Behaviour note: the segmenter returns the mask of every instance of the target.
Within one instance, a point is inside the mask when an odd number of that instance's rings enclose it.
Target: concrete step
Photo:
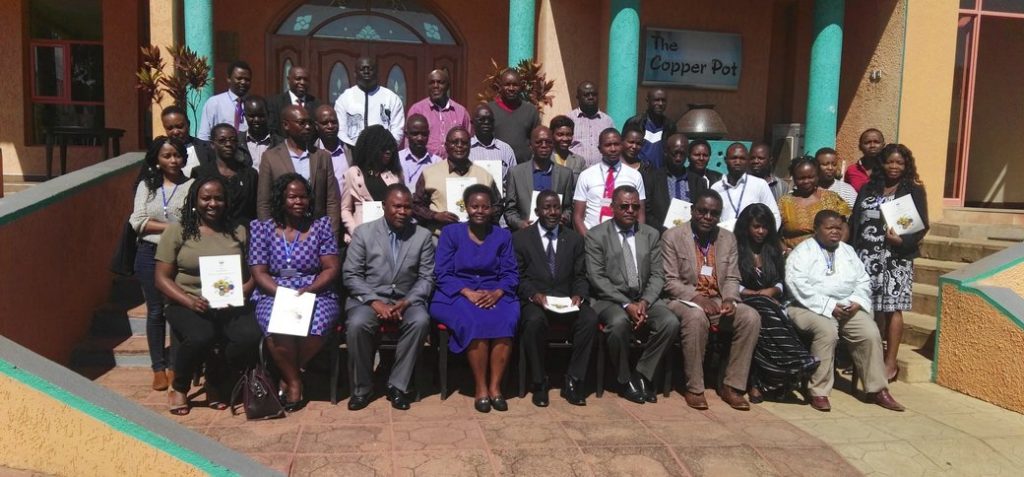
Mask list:
[[[922,258],[951,262],[972,263],[985,257],[1003,250],[1016,243],[1012,242],[978,239],[969,239],[945,237],[930,234],[922,240],[920,248]]]
[[[938,287],[933,285],[929,285],[918,283],[913,283],[913,294],[912,311],[924,315],[937,316],[938,304]]]
[[[89,334],[93,336],[108,337],[145,336],[146,332],[146,319],[145,306],[141,305],[141,316],[138,312],[138,307],[127,311],[113,307],[103,307],[95,313]]]
[[[899,371],[897,375],[897,380],[906,383],[926,383],[931,381],[932,369],[932,360],[915,349],[910,346],[901,346],[898,353],[897,360]]]
[[[908,346],[915,349],[922,348],[926,348],[931,349],[934,339],[937,322],[937,318],[933,315],[926,315],[914,312],[904,312],[903,317],[904,323],[902,339],[902,346]]]
[[[150,359],[147,338],[143,336],[112,337],[108,336],[92,336],[81,343],[73,350],[71,361],[73,367],[80,368],[99,366],[137,367],[150,367]],[[165,347],[169,346],[169,336],[165,341]]]
[[[1024,226],[1015,224],[983,224],[961,223],[943,221],[941,222],[935,222],[931,224],[930,234],[953,238],[984,239],[1019,242],[1024,240]]]
[[[939,278],[945,274],[961,268],[968,264],[961,262],[957,262],[938,260],[923,258],[914,259],[914,281],[918,283],[937,286]]]
[[[1007,225],[1013,225],[1024,226],[1024,210],[1014,209],[977,208],[957,207],[946,207],[943,211],[943,217],[942,222],[958,224]]]

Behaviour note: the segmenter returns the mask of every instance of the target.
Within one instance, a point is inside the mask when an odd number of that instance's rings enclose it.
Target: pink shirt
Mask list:
[[[461,126],[466,129],[472,134],[471,122],[466,108],[450,99],[444,108],[439,108],[428,97],[412,105],[408,110],[408,116],[415,114],[421,114],[427,119],[430,131],[427,147],[429,152],[442,158],[448,157],[444,145],[446,135],[452,127]]]

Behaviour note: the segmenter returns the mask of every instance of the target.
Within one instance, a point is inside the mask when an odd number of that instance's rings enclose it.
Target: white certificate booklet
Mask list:
[[[308,336],[316,297],[315,293],[306,293],[296,296],[297,290],[279,286],[276,293],[268,327],[268,333],[284,334],[298,336]]]
[[[532,223],[538,219],[536,212],[537,198],[540,192],[535,190],[536,191],[532,191],[531,199],[529,207],[529,216],[528,220]],[[563,201],[563,194],[558,194],[559,201],[560,205]]]
[[[244,306],[244,299],[241,257],[237,255],[222,255],[220,256],[207,256],[199,258],[201,289],[202,296],[207,299],[211,308],[225,308],[231,306]]]
[[[382,218],[384,214],[383,211],[383,206],[381,201],[366,201],[362,203],[362,222],[367,223]]]
[[[683,224],[691,219],[691,203],[681,200],[672,198],[663,225],[667,229],[669,229]]]
[[[570,313],[579,311],[579,307],[572,304],[572,299],[569,297],[561,297],[547,296],[546,299],[547,304],[546,304],[545,308],[556,313]]]
[[[464,222],[468,220],[468,216],[466,206],[463,201],[463,193],[468,187],[477,183],[476,178],[470,177],[460,177],[454,178],[450,177],[446,179],[446,210],[458,216],[460,222]]]
[[[924,223],[918,212],[911,195],[906,195],[887,202],[880,205],[880,209],[887,225],[895,229],[898,235],[902,235],[915,233],[924,230]]]
[[[504,196],[503,185],[503,163],[499,160],[483,160],[481,161],[475,161],[472,163],[483,169],[489,173],[494,181],[500,195]]]
[[[718,226],[723,229],[727,230],[731,232],[734,232],[734,228],[736,224],[737,220],[738,219],[731,219],[733,220],[724,221],[719,223]]]

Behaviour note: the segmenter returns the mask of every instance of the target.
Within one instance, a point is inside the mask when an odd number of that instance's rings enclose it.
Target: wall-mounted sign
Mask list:
[[[642,68],[643,85],[663,85],[725,90],[737,90],[739,85],[742,62],[742,39],[740,34],[647,28],[645,32],[645,47]]]

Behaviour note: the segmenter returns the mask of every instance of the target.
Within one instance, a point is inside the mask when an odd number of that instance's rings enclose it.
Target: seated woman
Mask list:
[[[516,291],[518,283],[518,269],[510,232],[492,225],[493,190],[485,185],[478,184],[467,187],[462,196],[469,218],[468,223],[451,224],[442,229],[437,249],[435,272],[437,289],[429,309],[430,315],[448,328],[453,335],[448,348],[453,352],[460,353],[466,351],[475,381],[475,410],[486,413],[492,409],[506,412],[507,404],[501,394],[500,386],[507,364],[520,312]]]
[[[202,295],[199,259],[205,256],[233,255],[244,256],[247,236],[244,226],[231,224],[226,213],[230,205],[225,181],[217,176],[195,180],[190,188],[181,212],[181,223],[168,223],[163,233],[155,255],[156,263],[155,280],[157,289],[169,299],[164,314],[180,341],[174,361],[175,374],[169,394],[170,413],[185,416],[189,411],[188,393],[195,370],[207,357],[215,342],[224,342],[223,353],[229,373],[223,376],[220,362],[207,363],[205,388],[210,408],[222,410],[228,407],[224,399],[254,355],[260,336],[249,305],[214,309]],[[242,265],[243,291],[247,296],[255,285],[246,268]]]
[[[344,186],[341,202],[341,218],[346,230],[345,243],[350,242],[352,232],[363,223],[363,203],[370,201],[383,202],[388,185],[403,182],[401,165],[398,154],[396,142],[390,132],[381,125],[373,125],[363,130],[357,140],[353,165],[345,171]]]
[[[757,345],[754,351],[749,393],[751,402],[762,402],[764,392],[782,396],[797,389],[818,365],[818,359],[808,352],[784,310],[784,278],[785,266],[782,248],[772,211],[765,204],[755,203],[744,209],[739,216],[734,230],[737,242],[739,267],[741,278],[740,294],[745,304],[757,310],[761,318],[761,326]]]
[[[313,220],[311,211],[312,191],[306,179],[294,172],[277,177],[273,184],[270,204],[272,218],[265,221],[254,220],[251,224],[251,241],[248,262],[257,287],[251,300],[255,303],[256,319],[264,335],[267,348],[282,376],[286,411],[292,412],[301,408],[304,404],[301,374],[305,366],[323,346],[325,337],[340,314],[340,303],[333,284],[341,272],[337,241],[333,233],[330,218],[326,216]],[[307,336],[299,336],[269,333],[268,328],[278,286],[296,290],[298,294],[313,293],[316,297],[310,328]]]
[[[161,136],[154,139],[147,152],[141,181],[137,185],[133,211],[129,219],[130,224],[140,238],[135,259],[135,276],[141,285],[147,308],[146,333],[153,373],[152,389],[159,391],[166,391],[174,374],[168,367],[164,352],[166,321],[164,315],[164,296],[155,288],[154,273],[155,262],[154,255],[162,233],[169,223],[180,221],[181,207],[192,181],[186,178],[182,171],[187,155],[184,145],[178,140]]]
[[[819,168],[816,160],[808,155],[795,159],[790,163],[789,172],[793,179],[794,190],[781,197],[778,202],[782,224],[781,231],[784,245],[786,250],[790,250],[803,241],[811,237],[814,231],[813,223],[815,215],[822,210],[833,210],[844,216],[848,217],[851,213],[849,205],[836,193],[819,187]]]

